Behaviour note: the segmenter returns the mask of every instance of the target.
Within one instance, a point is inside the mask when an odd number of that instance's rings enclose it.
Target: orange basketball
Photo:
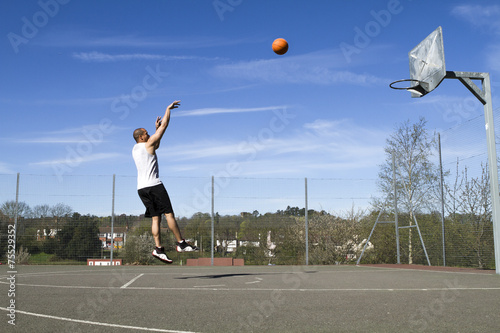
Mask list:
[[[288,44],[286,40],[282,38],[279,38],[275,39],[272,45],[272,48],[275,53],[279,55],[281,55],[285,54],[288,50]]]

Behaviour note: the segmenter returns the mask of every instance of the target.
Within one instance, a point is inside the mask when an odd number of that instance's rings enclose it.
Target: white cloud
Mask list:
[[[36,39],[35,43],[45,46],[58,47],[76,47],[97,48],[101,47],[110,48],[127,47],[141,49],[147,48],[170,49],[195,49],[235,45],[259,43],[263,40],[244,38],[238,39],[204,35],[188,36],[174,35],[176,36],[127,34],[115,34],[112,32],[105,32],[88,29],[73,30],[69,29],[62,29],[60,30],[55,30]]]
[[[487,63],[487,64],[490,69],[497,72],[500,72],[500,60],[499,62],[500,56],[500,45],[493,45],[488,48],[486,55]]]
[[[193,56],[169,56],[158,54],[137,53],[125,54],[111,54],[94,51],[92,52],[81,52],[73,53],[73,58],[86,62],[114,62],[121,61],[144,60],[160,60],[164,61],[175,60],[202,60],[202,59],[206,60],[209,58],[205,58]]]
[[[0,174],[11,174],[15,173],[7,163],[1,162],[0,163]]]
[[[238,143],[215,141],[206,141],[196,142],[169,147],[167,151],[157,151],[159,155],[163,153],[171,160],[180,161],[201,159],[208,158],[218,158],[226,156],[231,156],[238,153]]]
[[[327,51],[315,52],[297,56],[288,56],[284,58],[276,59],[265,59],[249,61],[245,61],[229,64],[219,65],[213,68],[211,72],[216,76],[275,83],[308,83],[324,85],[343,83],[359,85],[366,85],[385,81],[372,75],[366,74],[359,74],[345,69],[345,61],[340,53],[334,50],[325,50]]]
[[[87,62],[111,62],[118,61],[139,60],[161,60],[166,57],[162,55],[150,54],[119,54],[113,55],[93,51],[95,52],[85,52],[73,53],[73,57],[80,60]]]
[[[36,136],[16,140],[17,143],[42,144],[70,144],[89,143],[96,145],[107,142],[106,137],[118,130],[125,129],[111,124],[106,124],[106,126],[99,124],[92,124],[79,127],[69,128],[41,133]]]
[[[287,107],[285,106],[266,106],[268,107],[246,108],[206,108],[184,111],[177,111],[174,115],[173,113],[172,117],[200,116],[210,115],[217,114],[237,113],[258,112],[266,111],[281,110]]]
[[[251,142],[247,140],[237,141],[226,141],[218,140],[195,142],[188,144],[173,146],[161,153],[160,164],[163,159],[168,158],[169,162],[169,168],[179,171],[192,172],[197,169],[212,173],[223,170],[230,163],[235,164],[234,168],[241,170],[238,174],[233,176],[249,175],[253,176],[266,174],[285,175],[295,176],[324,171],[339,172],[350,172],[367,168],[372,169],[381,163],[385,157],[383,149],[387,133],[382,130],[360,127],[348,120],[329,121],[325,120],[316,120],[310,123],[304,124],[303,130],[277,133],[272,137]]]
[[[477,5],[459,5],[452,9],[451,13],[457,17],[471,24],[476,27],[485,28],[496,34],[500,34],[500,22],[498,18],[500,17],[500,6],[498,5],[485,6]]]
[[[79,155],[71,156],[71,158],[68,157],[63,159],[56,159],[37,162],[30,163],[31,165],[40,166],[52,166],[60,164],[65,165],[70,167],[74,166],[78,166],[84,163],[88,163],[110,159],[115,159],[123,156],[122,154],[116,153],[96,153],[98,154]]]

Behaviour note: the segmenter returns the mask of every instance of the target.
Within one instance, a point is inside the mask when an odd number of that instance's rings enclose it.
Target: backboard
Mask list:
[[[410,79],[414,82],[419,84],[407,89],[412,93],[411,97],[421,97],[435,89],[442,81],[446,74],[443,42],[442,27],[440,26],[409,52]]]

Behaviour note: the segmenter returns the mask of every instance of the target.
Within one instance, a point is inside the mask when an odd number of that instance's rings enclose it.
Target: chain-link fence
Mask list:
[[[179,264],[188,258],[209,257],[224,257],[243,258],[246,264],[320,264],[355,263],[364,248],[363,263],[396,263],[399,257],[401,263],[407,263],[490,268],[494,268],[493,230],[484,126],[484,117],[480,116],[441,133],[442,156],[434,149],[431,168],[438,171],[442,159],[444,179],[442,197],[439,179],[429,181],[422,193],[420,206],[409,209],[402,196],[398,210],[399,240],[393,223],[381,223],[374,228],[375,222],[395,221],[394,201],[384,207],[379,204],[392,194],[383,192],[379,185],[380,179],[200,177],[167,177],[162,180],[170,195],[178,223],[185,238],[199,247],[201,252],[178,255],[174,250],[175,239],[163,220],[162,236],[169,255]],[[135,176],[87,176],[67,175],[63,177],[25,174],[0,175],[1,260],[5,262],[8,249],[7,236],[15,226],[17,260],[29,263],[85,263],[88,258],[112,258],[124,260],[124,264],[154,263],[150,254],[154,244],[151,235],[151,220],[143,217],[144,208],[137,194]]]
[[[162,221],[162,236],[168,252],[177,262],[192,257],[243,257],[248,264],[306,264],[304,232],[305,205],[308,205],[309,221],[316,216],[337,217],[350,214],[354,209],[362,217],[369,211],[373,196],[377,195],[376,179],[335,179],[212,177],[166,177],[163,181],[171,197],[176,217],[184,238],[195,244],[202,250],[198,253],[177,255],[174,250],[175,239],[167,227],[166,221]],[[0,175],[3,190],[1,195],[2,253],[6,252],[6,237],[9,225],[15,225],[17,233],[17,250],[21,248],[30,254],[29,263],[79,263],[91,258],[110,258],[113,249],[113,259],[123,259],[125,263],[151,263],[150,252],[154,244],[151,238],[151,220],[144,217],[144,208],[137,194],[135,176],[63,176],[21,174],[17,175]]]

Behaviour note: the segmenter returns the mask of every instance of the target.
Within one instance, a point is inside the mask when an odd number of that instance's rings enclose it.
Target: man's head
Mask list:
[[[150,137],[147,131],[143,128],[139,128],[135,130],[134,129],[133,136],[134,138],[137,143],[146,142],[149,138]]]

